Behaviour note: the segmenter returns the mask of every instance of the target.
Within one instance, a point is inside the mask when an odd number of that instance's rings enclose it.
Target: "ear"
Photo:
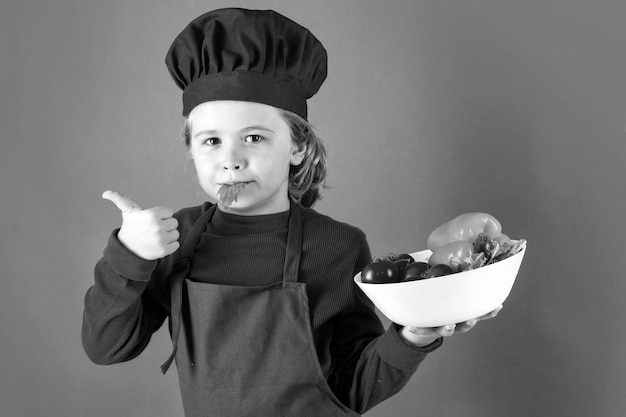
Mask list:
[[[306,145],[300,145],[294,144],[290,160],[290,164],[294,166],[297,166],[301,164],[305,156],[306,150]]]

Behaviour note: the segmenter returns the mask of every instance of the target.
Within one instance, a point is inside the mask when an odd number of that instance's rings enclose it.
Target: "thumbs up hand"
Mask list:
[[[173,211],[167,207],[159,206],[148,209],[143,209],[137,204],[120,193],[108,190],[101,197],[114,203],[121,212],[123,220],[122,225],[118,233],[118,240],[128,249],[136,255],[147,260],[154,260],[162,258],[175,252],[180,246],[179,242],[178,221],[173,217]]]

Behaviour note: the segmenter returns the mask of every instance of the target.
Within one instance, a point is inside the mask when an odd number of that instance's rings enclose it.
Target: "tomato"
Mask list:
[[[423,279],[426,277],[426,272],[429,268],[428,264],[424,262],[413,262],[408,264],[401,274],[401,280],[406,282],[407,281],[411,281]]]
[[[393,262],[400,273],[410,264],[414,262],[415,262],[414,258],[407,254],[401,254],[396,256]]]
[[[364,267],[361,273],[361,282],[374,284],[395,282],[399,282],[399,274],[396,265],[390,261],[383,260],[383,261],[374,262],[369,264]]]
[[[437,264],[428,269],[425,279],[426,278],[430,278],[448,275],[454,273],[453,269],[448,265],[446,264]]]

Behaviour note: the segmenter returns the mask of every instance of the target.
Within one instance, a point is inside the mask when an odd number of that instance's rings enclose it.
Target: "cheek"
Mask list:
[[[273,156],[271,164],[265,164],[264,167],[265,172],[273,178],[277,180],[283,180],[288,178],[290,167],[291,166],[289,157],[285,155],[281,155],[280,157]]]
[[[203,153],[203,152],[192,149],[189,154],[191,159],[192,159],[197,170],[205,171],[210,168],[212,164],[212,160],[207,153]]]
[[[196,165],[196,170],[197,184],[209,198],[216,199],[217,197],[217,190],[215,187],[215,182],[212,175],[210,171],[205,168],[206,167]]]
[[[201,155],[193,155],[192,158],[194,165],[198,178],[201,183],[205,183],[210,180],[213,176],[215,172],[214,165],[210,159]]]

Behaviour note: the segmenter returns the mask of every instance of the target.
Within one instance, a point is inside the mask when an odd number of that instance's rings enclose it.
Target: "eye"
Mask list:
[[[221,143],[221,141],[219,138],[215,137],[208,137],[208,138],[201,140],[202,145],[213,146],[217,145]]]
[[[256,143],[260,142],[264,140],[264,137],[263,137],[259,135],[250,135],[246,136],[244,141],[248,143]]]

